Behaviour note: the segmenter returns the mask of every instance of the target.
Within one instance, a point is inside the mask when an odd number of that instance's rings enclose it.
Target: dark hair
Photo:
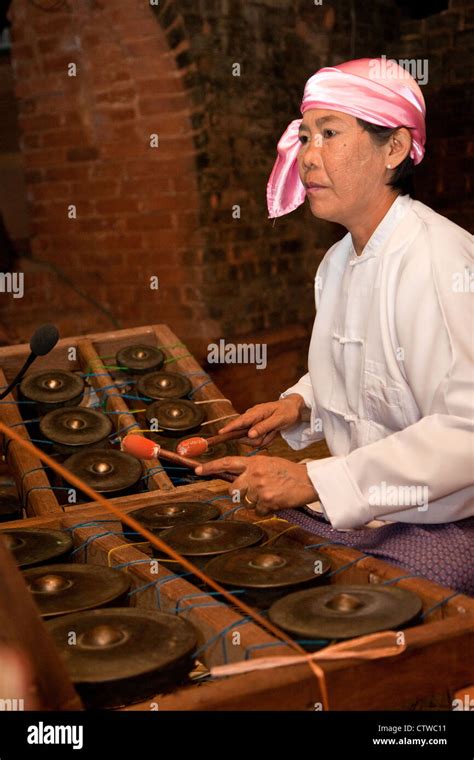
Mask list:
[[[393,188],[400,191],[401,195],[408,194],[414,197],[414,186],[413,177],[414,163],[411,157],[407,156],[393,172],[391,179],[387,184]],[[391,128],[382,126],[367,122],[361,119],[357,118],[357,122],[362,128],[368,132],[376,143],[381,146],[387,143],[390,138],[400,127]]]

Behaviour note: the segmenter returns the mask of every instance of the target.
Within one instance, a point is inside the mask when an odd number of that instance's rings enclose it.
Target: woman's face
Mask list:
[[[305,111],[299,131],[300,147],[298,155],[299,175],[305,186],[312,213],[319,218],[339,223],[349,228],[362,215],[366,214],[372,203],[376,206],[390,189],[386,185],[389,173],[386,167],[388,156],[388,146],[376,146],[367,132],[358,124],[355,117],[336,111],[315,108]],[[311,189],[311,182],[320,186]]]

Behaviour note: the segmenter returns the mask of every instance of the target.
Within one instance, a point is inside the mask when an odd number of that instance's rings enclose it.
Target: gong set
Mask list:
[[[110,444],[114,429],[110,415],[84,405],[85,382],[79,373],[58,369],[50,369],[27,374],[19,386],[19,399],[30,402],[27,411],[32,437],[38,438],[40,447],[59,458],[67,469],[107,498],[112,498],[146,490],[141,462],[127,453],[118,451]],[[130,377],[131,387],[136,387],[137,399],[143,399],[146,407],[143,427],[149,428],[148,437],[161,445],[163,449],[174,451],[180,442],[199,430],[206,417],[203,407],[186,398],[192,389],[192,384],[185,375],[161,370],[165,361],[165,353],[159,348],[144,343],[122,347],[115,356],[120,376]],[[199,460],[206,461],[236,452],[235,444],[217,441]],[[65,494],[69,485],[46,468],[52,487],[60,487],[58,501],[69,499]],[[76,495],[76,502],[91,500],[80,490]],[[173,477],[173,463],[166,462],[164,466]]]
[[[198,638],[195,628],[181,616],[129,607],[130,576],[120,569],[69,562],[73,541],[68,532],[47,529],[5,530],[0,534],[23,573],[28,588],[54,640],[72,680],[85,705],[90,708],[114,708],[145,700],[187,681],[193,667]],[[379,585],[344,585],[330,582],[331,564],[326,555],[304,547],[276,545],[258,524],[223,518],[221,510],[213,504],[183,500],[164,502],[130,512],[140,523],[230,592],[240,591],[242,599],[252,606],[266,611],[270,620],[308,649],[384,630],[397,630],[418,621],[422,605],[417,595],[398,587]],[[39,419],[40,438],[48,440],[56,455],[62,457],[65,467],[105,497],[123,496],[141,489],[143,472],[140,460],[109,445],[114,428],[108,415],[83,405],[85,381],[77,374],[59,369],[27,374],[20,386],[20,398],[31,403]],[[123,347],[115,354],[119,373],[128,377],[145,410],[147,436],[170,452],[200,428],[205,419],[204,408],[187,398],[193,387],[186,376],[162,370],[166,358],[160,348],[144,344]],[[200,462],[223,457],[237,452],[235,441],[213,439]],[[7,520],[15,505],[0,502],[0,521]],[[159,560],[166,556],[153,546],[153,555]],[[209,588],[196,578],[192,582],[200,588]],[[122,528],[127,536],[131,529],[124,523]],[[90,499],[81,491],[78,498]]]
[[[184,619],[167,613],[128,608],[128,594],[130,590],[130,577],[123,570],[93,565],[57,561],[66,560],[73,544],[72,538],[64,531],[39,529],[4,531],[0,534],[22,571],[28,589],[53,638],[70,677],[87,708],[113,708],[144,700],[186,681],[194,665],[194,654],[198,638],[194,626]]]
[[[269,545],[265,531],[257,524],[240,521],[216,519],[220,516],[216,513],[206,519],[210,505],[185,502],[170,502],[131,513],[150,530],[158,534],[165,543],[205,572],[213,580],[232,591],[239,589],[240,598],[255,607],[268,610],[269,617],[278,626],[292,635],[303,638],[310,649],[313,642],[323,643],[351,638],[386,629],[395,629],[412,624],[421,613],[421,600],[414,593],[395,587],[371,585],[341,585],[328,583],[331,566],[327,556],[313,549]],[[165,556],[153,546],[153,555],[158,558]],[[206,584],[195,578],[195,585],[204,588]]]

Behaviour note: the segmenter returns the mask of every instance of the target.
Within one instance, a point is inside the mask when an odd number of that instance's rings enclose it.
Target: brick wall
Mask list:
[[[269,342],[269,373],[247,366],[222,366],[216,374],[228,393],[246,403],[271,397],[305,371],[306,351],[314,314],[313,277],[323,253],[345,230],[314,219],[306,206],[274,222],[266,218],[265,187],[275,159],[277,141],[291,119],[297,118],[305,80],[318,68],[352,58],[380,55],[397,57],[430,55],[430,78],[427,91],[430,143],[426,160],[419,167],[418,197],[463,224],[469,213],[467,159],[472,160],[472,121],[466,124],[465,84],[473,74],[453,53],[452,46],[472,44],[472,3],[453,4],[449,12],[400,25],[400,11],[393,0],[371,0],[359,5],[347,0],[316,5],[308,0],[261,0],[239,3],[222,0],[162,0],[154,7],[146,0],[92,0],[64,5],[56,12],[45,13],[25,0],[15,0],[11,7],[14,71],[29,205],[31,258],[23,258],[27,292],[23,301],[4,301],[3,319],[14,319],[24,340],[40,321],[52,318],[66,335],[159,321],[168,322],[203,361],[208,343],[217,339]],[[159,276],[159,291],[150,290],[149,277]],[[151,133],[159,133],[159,148],[149,147]],[[77,63],[77,77],[67,77],[67,65]],[[74,202],[78,219],[68,219],[67,208]],[[234,64],[240,64],[240,76],[232,76]]]
[[[474,115],[472,89],[474,76],[474,3],[470,0],[451,0],[447,10],[423,19],[401,23],[400,39],[387,46],[387,56],[398,59],[415,58],[428,59],[428,81],[423,91],[427,105],[427,148],[424,160],[416,169],[416,184],[417,198],[458,224],[472,231],[474,214],[474,195],[472,183],[474,172]]]
[[[194,113],[176,60],[187,50],[185,41],[171,51],[167,37],[146,3],[109,0],[105,3],[73,3],[54,13],[42,11],[24,0],[12,4],[13,67],[20,110],[21,140],[28,192],[32,259],[24,261],[26,295],[22,302],[14,302],[14,318],[21,321],[24,336],[43,318],[55,319],[64,334],[110,329],[115,324],[130,326],[167,319],[181,334],[197,323],[202,331],[214,328],[203,305],[199,286],[202,273],[199,263],[200,225],[193,119]],[[149,288],[152,276],[159,277],[159,290]],[[68,76],[69,63],[77,65],[77,76]],[[158,147],[151,147],[149,138],[158,134]],[[68,216],[71,203],[76,207],[76,219]]]

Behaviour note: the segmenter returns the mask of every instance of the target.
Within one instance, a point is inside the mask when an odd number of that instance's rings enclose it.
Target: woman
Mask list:
[[[308,373],[275,402],[256,405],[224,427],[221,432],[244,428],[255,445],[268,445],[279,431],[293,449],[300,449],[325,437],[332,457],[303,464],[293,463],[277,457],[231,457],[207,463],[195,472],[210,475],[229,470],[239,475],[233,486],[259,514],[314,503],[311,518],[304,513],[284,513],[286,517],[339,542],[365,549],[454,587],[473,592],[472,543],[474,520],[473,453],[473,324],[471,287],[473,236],[408,195],[412,169],[423,159],[425,139],[425,103],[419,86],[407,72],[393,62],[388,69],[380,59],[361,59],[318,71],[306,84],[301,109],[303,119],[292,121],[278,144],[278,156],[268,184],[267,196],[270,218],[293,211],[307,197],[314,217],[341,223],[349,232],[326,253],[315,277],[316,314],[308,358]]]

